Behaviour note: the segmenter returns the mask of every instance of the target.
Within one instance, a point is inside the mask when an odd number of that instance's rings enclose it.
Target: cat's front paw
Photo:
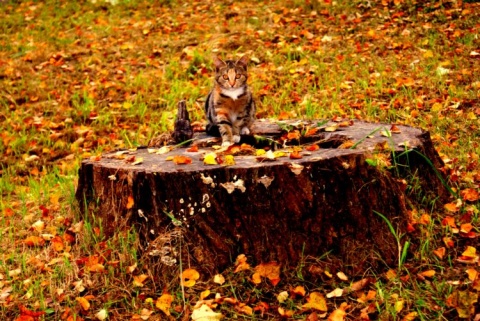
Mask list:
[[[245,127],[244,126],[241,130],[241,135],[249,135],[250,133],[250,132],[249,128]]]
[[[229,141],[223,141],[221,146],[224,147],[228,147],[232,145],[233,145],[233,143]]]
[[[233,135],[233,142],[235,143],[239,143],[241,139],[240,135]]]

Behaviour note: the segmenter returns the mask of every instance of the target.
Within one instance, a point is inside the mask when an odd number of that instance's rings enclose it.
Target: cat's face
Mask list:
[[[228,60],[224,61],[218,58],[219,57],[214,57],[214,64],[216,69],[215,80],[218,85],[223,88],[228,89],[233,89],[240,88],[246,85],[247,79],[247,71],[248,57],[244,56],[237,61]]]

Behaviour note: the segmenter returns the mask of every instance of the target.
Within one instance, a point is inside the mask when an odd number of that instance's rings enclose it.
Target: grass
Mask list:
[[[282,282],[275,287],[266,282],[256,286],[251,283],[249,274],[226,271],[223,286],[204,279],[192,288],[181,290],[177,277],[149,275],[149,260],[138,256],[134,231],[128,231],[110,239],[105,238],[98,222],[85,220],[78,212],[74,193],[81,159],[113,149],[144,145],[153,137],[172,128],[177,101],[186,98],[193,121],[204,121],[202,102],[211,87],[212,53],[233,57],[248,52],[255,62],[250,66],[250,83],[259,104],[259,117],[277,117],[284,113],[297,118],[322,119],[345,117],[418,126],[430,131],[437,149],[446,162],[442,171],[450,177],[450,186],[457,194],[468,188],[479,189],[480,132],[479,128],[480,72],[477,58],[471,54],[480,47],[477,30],[480,7],[476,3],[403,1],[287,1],[224,3],[192,1],[120,1],[116,6],[106,2],[5,2],[0,7],[0,211],[2,215],[0,222],[0,318],[11,321],[23,315],[22,308],[46,313],[35,318],[42,320],[91,320],[100,309],[106,309],[110,320],[139,318],[141,314],[161,318],[165,316],[154,304],[164,290],[175,295],[171,311],[173,318],[187,319],[201,292],[205,289],[256,307],[263,301],[271,308],[250,315],[235,304],[221,303],[215,311],[240,320],[279,319],[278,306],[296,312],[292,319],[305,319],[299,307],[306,302],[304,297],[293,295],[281,305],[276,298],[279,293],[301,285],[309,292],[318,291],[325,294],[336,288],[347,288],[352,281],[343,281],[318,270],[329,257],[305,259],[295,271],[282,270]],[[451,213],[427,200],[412,204],[412,217],[419,221],[418,244],[410,244],[411,255],[402,254],[396,276],[364,274],[376,280],[357,293],[327,300],[329,314],[345,301],[351,306],[346,319],[359,319],[361,309],[373,306],[372,319],[450,320],[459,316],[458,305],[447,299],[460,290],[477,293],[478,285],[464,273],[472,267],[456,261],[468,246],[478,248],[477,238],[466,238],[441,222],[447,216],[453,216],[457,225],[470,223],[478,234],[478,202],[463,202],[457,213]],[[376,290],[374,298],[363,303],[357,296]],[[408,190],[413,194],[420,194],[413,177]],[[447,246],[447,253],[440,259],[433,251]],[[83,308],[79,297],[87,298],[90,308]],[[149,276],[145,281],[134,283],[141,274]],[[436,275],[425,277],[421,273],[434,270]]]

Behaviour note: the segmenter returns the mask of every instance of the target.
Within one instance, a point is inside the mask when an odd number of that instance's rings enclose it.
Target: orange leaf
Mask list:
[[[441,247],[433,251],[433,254],[436,255],[439,259],[443,259],[444,255],[445,257],[446,252],[446,248],[445,247]]]
[[[304,295],[305,297],[306,292],[305,288],[302,286],[299,286],[295,287],[292,291],[292,293],[303,297]]]
[[[436,272],[433,270],[428,270],[426,271],[422,272],[419,274],[425,277],[429,277],[430,278],[434,276]]]
[[[306,148],[307,151],[315,151],[320,149],[320,147],[316,144],[308,146]]]
[[[292,151],[294,152],[290,153],[290,159],[301,159],[302,157],[302,156],[299,151]]]
[[[469,280],[471,281],[475,281],[477,279],[478,275],[478,271],[472,268],[468,269],[467,268],[466,272],[468,275]]]
[[[77,297],[76,300],[80,305],[84,311],[88,311],[90,307],[90,304],[88,300],[84,297]]]
[[[193,145],[195,146],[192,146],[185,151],[189,152],[198,152],[198,150],[199,150],[197,145]]]
[[[173,157],[173,162],[178,165],[192,164],[192,159],[186,156],[181,155],[177,155]]]
[[[29,236],[24,240],[24,244],[30,247],[38,246],[42,246],[45,244],[45,240],[43,238],[35,236]]]
[[[441,221],[442,226],[449,226],[453,228],[456,228],[455,218],[451,216],[447,216]]]
[[[247,263],[247,259],[245,255],[244,254],[240,254],[239,256],[238,254],[235,264],[235,268],[234,273],[239,272],[241,271],[250,269],[250,265]]]
[[[479,192],[476,190],[472,188],[466,188],[460,192],[461,197],[462,195],[463,200],[467,201],[474,202],[480,199]]]
[[[339,309],[334,310],[329,316],[327,320],[330,321],[343,321],[346,314],[346,309],[349,308],[348,304],[344,302],[340,305]]]
[[[464,233],[468,233],[473,229],[473,225],[470,223],[463,223],[465,224],[461,224],[460,229],[460,231]]]
[[[182,272],[182,282],[185,287],[193,287],[198,279],[200,278],[200,276],[199,272],[194,269],[187,269]]]
[[[448,203],[444,205],[444,208],[448,211],[452,212],[456,212],[458,211],[458,207],[457,207],[456,203]]]
[[[293,130],[295,131],[288,132],[287,135],[287,139],[290,140],[299,140],[301,135],[299,131],[297,130]]]
[[[64,250],[64,245],[63,240],[60,236],[56,235],[58,236],[53,237],[51,241],[52,248],[57,252],[60,252]]]
[[[134,203],[134,199],[132,195],[129,195],[127,199],[126,209],[127,207],[127,209],[131,209],[133,207]]]
[[[255,270],[260,276],[268,278],[272,284],[273,286],[277,285],[280,280],[280,270],[281,266],[277,263],[275,262],[272,262],[268,263],[263,263],[255,267]]]

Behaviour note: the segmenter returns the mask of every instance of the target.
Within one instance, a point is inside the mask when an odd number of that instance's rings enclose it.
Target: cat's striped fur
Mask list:
[[[207,98],[205,105],[205,110],[208,122],[206,129],[209,135],[218,136],[222,137],[222,146],[227,146],[240,141],[240,135],[248,135],[252,132],[251,128],[255,119],[256,106],[252,94],[247,85],[247,66],[249,59],[246,55],[236,61],[230,60],[224,61],[217,57],[214,57],[215,73],[214,86]]]

